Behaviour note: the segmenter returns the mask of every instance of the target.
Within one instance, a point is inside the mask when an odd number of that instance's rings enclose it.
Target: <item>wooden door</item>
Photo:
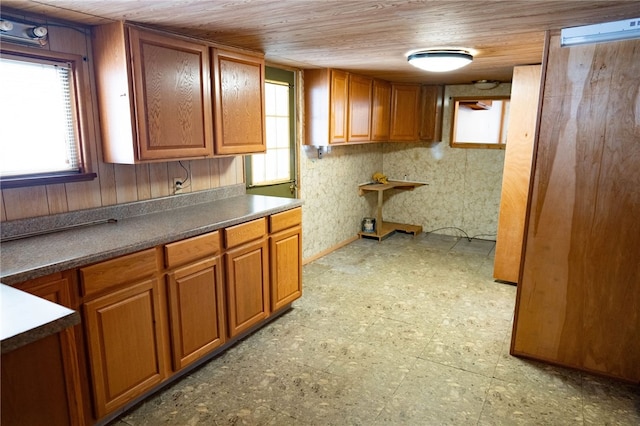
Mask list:
[[[275,311],[289,304],[300,297],[302,293],[302,229],[299,225],[292,228],[271,235],[270,240],[270,255],[271,295],[271,310]]]
[[[421,87],[420,130],[420,140],[428,142],[438,142],[442,140],[442,114],[443,106],[444,86],[425,85]]]
[[[494,278],[503,281],[517,283],[520,267],[524,235],[524,227],[529,188],[538,110],[538,104],[541,80],[541,65],[531,65],[529,66],[519,66],[514,68],[510,104],[510,115],[504,164],[497,237],[494,261]]]
[[[215,87],[215,153],[220,155],[258,153],[266,152],[265,133],[264,96],[265,68],[263,58],[255,56],[217,49],[213,49],[213,64]]]
[[[209,52],[208,46],[133,28],[129,28],[135,96],[135,103],[138,131],[138,159],[143,160],[176,159],[195,157],[207,157],[213,155],[213,127],[210,77]]]
[[[168,275],[168,294],[172,353],[174,370],[180,369],[225,343],[225,333],[224,304],[222,284],[221,261],[220,256],[216,256],[179,269]]]
[[[419,118],[420,96],[420,86],[413,84],[400,84],[392,83],[391,113],[390,136],[390,141],[417,141],[419,138]]]
[[[528,211],[524,257],[518,285],[515,323],[511,353],[633,381],[640,382],[640,348],[638,337],[640,326],[640,265],[638,259],[638,243],[640,235],[640,162],[638,112],[638,87],[640,72],[640,39],[567,47],[560,47],[560,34],[551,36],[547,60],[538,138],[535,149],[530,203]]]
[[[228,327],[229,337],[234,337],[266,318],[269,313],[269,273],[268,240],[264,238],[228,251],[225,255],[226,262],[226,290],[228,313]]]
[[[123,289],[85,303],[84,308],[85,328],[90,359],[96,414],[100,418],[120,407],[161,382],[165,376],[165,363],[161,323],[160,317],[165,314],[160,303],[160,287],[157,279],[153,278],[129,285]]]
[[[339,143],[347,141],[348,107],[348,94],[349,90],[348,79],[348,73],[338,70],[331,70],[330,75],[330,103],[329,120],[330,124],[329,129],[329,143]]]
[[[349,79],[348,108],[348,141],[369,141],[371,138],[371,119],[372,97],[372,91],[373,79],[368,77],[350,74]]]
[[[371,141],[385,141],[389,140],[390,134],[391,100],[391,83],[381,80],[373,80],[372,97]]]

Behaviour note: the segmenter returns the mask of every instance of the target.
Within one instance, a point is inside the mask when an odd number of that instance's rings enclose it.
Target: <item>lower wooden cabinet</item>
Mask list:
[[[215,256],[176,270],[168,275],[168,291],[169,321],[173,369],[178,370],[193,362],[222,345],[226,341],[225,322],[225,307],[223,291],[221,256]]]
[[[5,426],[20,425],[50,425],[54,426],[81,425],[84,421],[83,408],[81,400],[81,389],[75,335],[75,327],[71,327],[2,355],[1,364],[1,397],[0,424]],[[16,287],[21,290],[73,309],[70,293],[70,287],[73,281],[73,274],[64,272],[54,274],[23,283]]]
[[[151,389],[165,378],[165,355],[161,317],[167,312],[160,303],[160,282],[155,277],[131,284],[122,289],[84,303],[84,317],[94,396],[94,404],[97,417],[102,417]]]
[[[269,274],[268,241],[265,237],[258,240],[227,251],[225,255],[226,271],[226,281],[228,316],[228,336],[233,337],[247,330],[268,317],[269,313]]]
[[[271,279],[271,307],[272,311],[276,311],[292,302],[300,297],[302,293],[302,264],[301,260],[302,246],[302,227],[299,225],[287,230],[279,232],[270,236],[270,255],[271,265],[270,269]]]
[[[2,356],[2,425],[42,424],[61,425],[92,424],[103,420],[170,379],[173,375],[221,349],[287,307],[302,294],[302,209],[299,207],[186,239],[27,282],[17,288],[82,312],[82,324],[18,349]],[[35,411],[24,407],[39,407]]]

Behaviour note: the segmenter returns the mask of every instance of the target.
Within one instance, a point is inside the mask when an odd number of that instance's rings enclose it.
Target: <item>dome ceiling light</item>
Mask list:
[[[410,53],[407,58],[410,64],[418,68],[431,72],[445,72],[455,70],[463,67],[471,63],[473,59],[472,55],[468,50],[458,49],[434,49],[432,50],[424,50]]]
[[[500,81],[496,80],[488,80],[484,79],[482,80],[477,80],[472,82],[477,89],[485,90],[489,90],[494,88],[500,85]]]

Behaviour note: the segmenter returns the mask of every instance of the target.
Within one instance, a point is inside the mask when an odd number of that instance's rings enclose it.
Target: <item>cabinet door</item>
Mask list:
[[[417,141],[419,138],[419,118],[420,96],[420,86],[409,84],[398,84],[392,83],[392,105],[390,131],[390,139],[393,141]]]
[[[215,122],[216,126],[215,152],[222,155],[266,152],[264,124],[264,59],[260,57],[214,49],[213,54],[213,64],[215,84]]]
[[[209,57],[208,46],[133,28],[129,28],[135,96],[135,103],[138,131],[138,160],[176,159],[194,157],[207,157],[213,155],[213,126],[212,121]]]
[[[6,426],[39,424],[56,425],[83,425],[83,409],[81,399],[80,375],[77,358],[74,328],[72,327],[19,348],[3,355],[0,364],[2,368],[1,375],[1,424]],[[70,274],[58,273],[17,285],[19,289],[72,309],[70,294]]]
[[[436,142],[441,140],[442,134],[442,118],[443,98],[444,86],[439,86],[424,85],[421,89],[421,104],[420,115],[421,119],[420,132],[420,139],[429,142]]]
[[[348,108],[348,141],[369,141],[371,138],[371,118],[372,96],[372,90],[373,80],[368,77],[350,74],[349,79]]]
[[[330,143],[338,143],[347,141],[348,97],[348,73],[337,70],[331,70],[330,97],[330,127],[329,131],[330,139]]]
[[[237,335],[266,318],[269,313],[269,281],[268,240],[265,238],[228,251],[225,255],[226,263],[226,281],[228,316],[228,328],[230,338]]]
[[[302,293],[302,229],[300,225],[274,234],[270,237],[271,281],[271,310],[275,311],[287,305],[300,297]]]
[[[219,255],[182,268],[168,275],[168,288],[171,340],[174,370],[178,370],[220,346],[225,342],[224,320],[224,305],[222,285],[221,262]]]
[[[385,141],[389,140],[390,134],[391,94],[391,83],[380,80],[373,80],[372,110],[371,141]]]
[[[161,324],[163,312],[160,303],[159,284],[156,277],[130,285],[123,289],[85,303],[84,314],[88,350],[90,356],[95,408],[98,419],[147,391],[162,381],[165,376],[164,344]]]

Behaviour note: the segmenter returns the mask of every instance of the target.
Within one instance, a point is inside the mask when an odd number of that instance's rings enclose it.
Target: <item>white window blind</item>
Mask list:
[[[27,58],[3,56],[0,60],[0,92],[3,100],[0,104],[0,176],[5,177],[13,176],[80,172],[80,162],[76,137],[77,133],[73,89],[73,69],[70,63]]]

